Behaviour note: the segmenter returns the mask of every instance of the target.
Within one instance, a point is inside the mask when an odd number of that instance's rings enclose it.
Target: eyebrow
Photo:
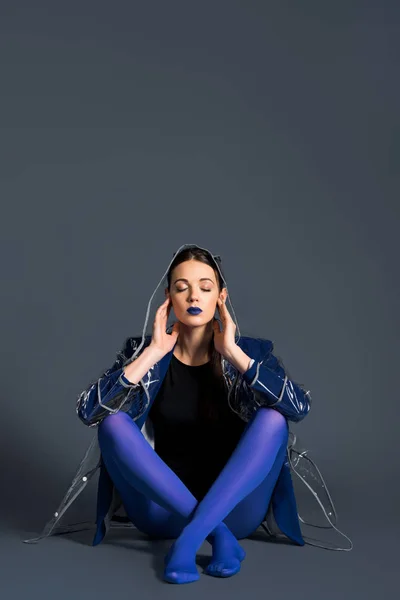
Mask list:
[[[176,284],[179,280],[184,281],[188,283],[188,280],[184,278],[180,278],[176,280],[175,279],[174,284]],[[211,282],[211,283],[215,283],[209,278],[203,277],[204,278],[200,278],[199,281],[207,280]]]

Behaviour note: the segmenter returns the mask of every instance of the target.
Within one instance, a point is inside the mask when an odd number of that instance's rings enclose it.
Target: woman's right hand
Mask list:
[[[153,325],[153,330],[152,339],[150,345],[153,348],[163,356],[172,350],[176,342],[179,335],[179,321],[175,322],[170,335],[166,331],[166,326],[168,318],[172,305],[170,298],[170,296],[168,296],[163,304],[157,309]]]

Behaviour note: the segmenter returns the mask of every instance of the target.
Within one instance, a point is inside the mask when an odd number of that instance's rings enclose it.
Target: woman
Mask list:
[[[175,255],[167,274],[166,300],[157,310],[153,325],[153,333],[145,349],[120,373],[120,383],[128,388],[138,386],[145,374],[168,356],[168,367],[148,406],[148,415],[154,427],[155,447],[151,447],[143,435],[139,424],[124,410],[110,410],[104,402],[99,405],[110,412],[98,418],[98,440],[105,468],[121,498],[128,517],[137,528],[153,538],[176,538],[165,559],[164,580],[176,583],[187,583],[199,579],[195,561],[197,552],[206,538],[212,545],[212,559],[206,569],[206,574],[222,577],[231,576],[239,571],[245,552],[237,540],[245,538],[255,531],[263,521],[286,457],[289,430],[286,416],[274,408],[257,403],[247,423],[228,401],[228,387],[221,366],[225,360],[246,380],[253,382],[255,370],[260,365],[235,340],[236,327],[226,306],[228,294],[220,268],[207,250],[191,244]],[[280,403],[288,380],[286,375],[281,395],[276,395],[264,386],[271,405]],[[296,420],[304,417],[309,411],[309,399],[303,394]],[[165,328],[172,307],[177,319],[170,334]],[[302,388],[290,382],[299,397]],[[275,380],[276,390],[281,389],[282,380]],[[217,309],[222,326],[214,317]],[[299,545],[305,544],[300,535]]]

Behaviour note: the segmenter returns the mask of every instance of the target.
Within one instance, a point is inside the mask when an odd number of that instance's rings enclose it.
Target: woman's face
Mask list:
[[[171,281],[170,292],[166,287],[166,295],[170,295],[174,312],[178,321],[186,325],[193,326],[197,326],[206,324],[214,318],[218,297],[225,299],[227,293],[225,287],[219,292],[216,275],[212,267],[197,260],[193,259],[184,262],[175,267],[171,274]],[[186,311],[190,307],[198,307],[203,311],[197,315],[192,315]]]

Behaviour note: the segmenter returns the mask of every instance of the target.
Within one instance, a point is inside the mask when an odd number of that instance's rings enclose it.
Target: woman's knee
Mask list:
[[[281,413],[273,408],[267,407],[260,407],[257,409],[257,413],[261,419],[265,419],[268,425],[269,430],[273,430],[274,432],[281,433],[287,440],[289,433],[289,428],[287,418]]]
[[[281,413],[272,407],[265,406],[261,406],[257,409],[257,413],[261,413],[266,417],[264,418],[272,419],[277,423],[286,423],[287,420],[285,416]]]
[[[121,428],[128,420],[132,423],[135,423],[128,414],[119,410],[117,413],[111,413],[104,418],[98,425],[98,432],[101,437],[105,436],[110,437],[121,434]]]

